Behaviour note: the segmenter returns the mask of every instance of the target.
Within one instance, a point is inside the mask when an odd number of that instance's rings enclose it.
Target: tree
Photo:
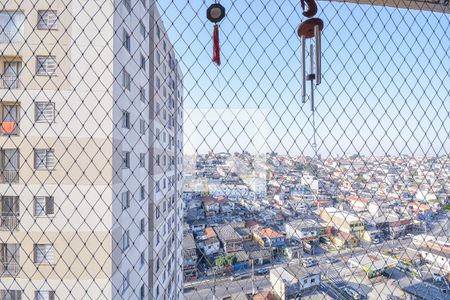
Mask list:
[[[227,255],[225,256],[220,256],[216,258],[215,262],[216,266],[220,267],[224,267],[231,266],[236,262],[236,257],[233,255]]]

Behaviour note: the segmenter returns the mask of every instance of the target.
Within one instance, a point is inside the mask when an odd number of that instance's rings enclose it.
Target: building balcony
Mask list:
[[[0,231],[14,231],[18,230],[19,226],[19,217],[17,216],[0,216]]]
[[[0,277],[14,277],[18,275],[21,269],[19,264],[12,262],[0,262]]]
[[[3,183],[18,183],[19,181],[19,172],[16,170],[0,170],[0,184]]]
[[[8,76],[4,75],[0,77],[0,88],[5,89],[20,89],[21,87],[21,85],[20,80],[18,76]]]

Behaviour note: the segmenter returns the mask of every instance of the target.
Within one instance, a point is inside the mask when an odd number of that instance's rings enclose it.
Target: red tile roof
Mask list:
[[[209,238],[216,237],[216,234],[212,227],[206,227],[204,230],[205,235]]]
[[[204,197],[203,200],[202,199],[204,205],[211,205],[215,203],[216,201],[217,200],[211,197]]]
[[[259,232],[262,233],[260,234],[269,238],[276,238],[284,236],[280,233],[270,228],[263,228],[265,229],[260,229]]]

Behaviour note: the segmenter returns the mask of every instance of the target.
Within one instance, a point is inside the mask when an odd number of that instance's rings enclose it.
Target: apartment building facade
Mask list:
[[[182,75],[172,47],[153,0],[95,1],[73,0],[41,1],[25,1],[7,0],[0,8],[0,114],[1,118],[0,157],[0,299],[182,299],[182,231],[181,220],[182,110]]]

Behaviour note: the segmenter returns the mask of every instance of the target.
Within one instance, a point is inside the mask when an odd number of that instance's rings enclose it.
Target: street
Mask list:
[[[332,284],[340,288],[344,286],[350,286],[359,291],[364,295],[371,299],[376,299],[376,296],[391,294],[400,294],[402,291],[395,291],[395,278],[387,279],[375,284],[371,282],[364,282],[365,274],[348,266],[346,263],[349,258],[357,255],[374,251],[378,252],[384,250],[393,250],[408,247],[412,247],[412,240],[408,238],[401,240],[389,240],[377,245],[371,245],[367,247],[360,247],[338,251],[326,252],[316,255],[310,256],[318,261],[318,265],[308,268],[312,272],[320,272],[326,289],[328,283]],[[218,300],[239,292],[252,293],[252,279],[250,275],[240,280],[232,281],[230,277],[224,277],[216,278],[215,283],[213,279],[211,278],[194,282],[189,282],[185,284],[185,299],[213,299],[213,293]],[[254,285],[255,291],[261,291],[270,289],[269,274],[262,276],[254,276]],[[298,259],[293,259],[290,263],[299,263]],[[331,264],[327,263],[327,260],[335,261]],[[278,266],[286,265],[286,263],[280,263]],[[399,277],[399,273],[394,273]]]

